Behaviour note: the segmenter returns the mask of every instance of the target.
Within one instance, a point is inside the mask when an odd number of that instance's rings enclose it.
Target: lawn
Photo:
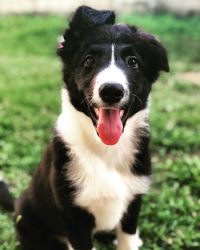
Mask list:
[[[168,48],[171,70],[170,74],[162,74],[161,78],[154,86],[151,98],[151,114],[152,143],[151,147],[154,170],[152,189],[144,200],[142,212],[140,218],[140,230],[144,243],[142,250],[195,250],[200,249],[200,118],[200,78],[199,74],[200,68],[200,17],[191,17],[186,19],[178,18],[168,15],[149,15],[145,16],[135,15],[123,15],[119,18],[119,22],[127,22],[141,27],[146,31],[154,33],[164,44]],[[17,197],[27,186],[34,170],[38,164],[45,144],[50,140],[50,133],[54,125],[56,118],[60,111],[60,103],[59,99],[62,83],[60,71],[60,63],[55,54],[57,36],[62,32],[66,22],[66,18],[62,16],[12,16],[0,17],[0,35],[1,39],[0,46],[0,174],[3,174],[9,183],[12,193]],[[0,250],[15,250],[18,244],[15,238],[13,225],[10,214],[0,210]],[[98,246],[98,250],[114,249],[112,247]],[[191,73],[196,77],[190,77]]]

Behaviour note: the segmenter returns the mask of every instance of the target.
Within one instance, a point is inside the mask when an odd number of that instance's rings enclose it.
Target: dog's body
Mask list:
[[[141,204],[141,197],[149,190],[151,170],[149,148],[148,107],[147,103],[151,85],[157,78],[160,70],[169,71],[166,52],[162,46],[153,36],[126,25],[114,25],[114,13],[107,11],[98,11],[85,7],[80,7],[76,12],[64,36],[65,40],[61,45],[57,53],[62,57],[65,87],[62,91],[62,112],[57,121],[54,132],[52,142],[48,145],[40,165],[29,187],[15,203],[15,219],[17,233],[23,249],[28,250],[58,250],[62,249],[91,250],[93,246],[92,239],[93,235],[98,232],[117,230],[118,250],[131,250],[138,249],[140,244],[136,235],[137,221]]]

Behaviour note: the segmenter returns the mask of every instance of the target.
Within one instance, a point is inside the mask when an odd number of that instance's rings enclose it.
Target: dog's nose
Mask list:
[[[124,94],[124,88],[121,84],[115,83],[104,83],[106,84],[102,84],[99,89],[99,94],[103,101],[109,104],[113,104],[118,102],[123,98]]]

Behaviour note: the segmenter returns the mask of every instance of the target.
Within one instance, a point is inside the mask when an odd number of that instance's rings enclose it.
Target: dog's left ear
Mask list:
[[[167,52],[163,45],[153,36],[151,34],[139,31],[138,30],[135,34],[135,38],[136,47],[138,52],[141,57],[143,63],[144,69],[151,83],[155,82],[159,75],[159,72],[162,71],[169,72],[169,66]]]

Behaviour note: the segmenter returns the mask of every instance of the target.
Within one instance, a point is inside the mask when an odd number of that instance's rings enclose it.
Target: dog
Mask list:
[[[14,219],[17,235],[23,250],[89,250],[93,249],[93,236],[100,232],[116,231],[118,250],[138,250],[141,244],[137,230],[137,223],[142,201],[142,196],[148,192],[151,181],[151,164],[149,148],[150,136],[148,121],[148,102],[152,84],[157,80],[160,71],[169,71],[169,67],[166,49],[161,44],[155,37],[136,28],[125,24],[115,24],[115,13],[111,11],[99,11],[86,6],[81,6],[75,12],[64,34],[64,38],[59,47],[57,52],[62,61],[64,86],[62,90],[62,111],[56,123],[51,142],[46,148],[40,164],[33,177],[28,189],[14,202],[9,195],[9,191],[2,181],[5,199],[1,199],[2,206],[14,211]]]

